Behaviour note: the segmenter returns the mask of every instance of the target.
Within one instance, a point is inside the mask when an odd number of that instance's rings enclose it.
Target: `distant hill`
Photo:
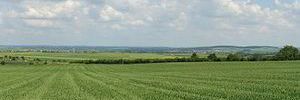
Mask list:
[[[273,53],[279,51],[280,48],[271,46],[219,46],[199,47],[183,48],[163,47],[124,47],[104,46],[11,46],[4,45],[0,46],[0,51],[28,52],[29,51],[48,52],[189,52],[187,53],[194,52],[204,53],[219,52],[223,52],[227,53],[234,52],[256,53]]]
[[[181,51],[188,52],[194,51],[192,52],[207,52],[205,53],[210,52],[236,52],[253,53],[271,53],[279,51],[280,48],[276,47],[268,46],[212,46],[210,47],[205,47],[189,48],[182,48],[178,49]]]

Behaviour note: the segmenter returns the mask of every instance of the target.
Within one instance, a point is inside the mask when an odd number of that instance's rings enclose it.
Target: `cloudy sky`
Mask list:
[[[0,45],[82,45],[105,46],[158,46],[181,47],[201,46],[224,45],[261,45],[280,46],[288,44],[300,46],[300,0],[0,0]]]

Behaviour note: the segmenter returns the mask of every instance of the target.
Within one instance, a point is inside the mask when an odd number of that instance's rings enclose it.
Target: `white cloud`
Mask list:
[[[223,8],[227,9],[232,12],[233,12],[238,15],[253,16],[265,16],[263,17],[268,16],[266,17],[274,15],[277,16],[279,12],[270,10],[269,8],[263,8],[259,5],[257,4],[253,4],[248,1],[238,2],[236,2],[232,0],[220,0],[221,6],[223,6]]]
[[[171,27],[175,27],[176,30],[181,31],[185,29],[187,24],[187,19],[188,19],[186,14],[183,12],[181,12],[175,20],[169,24]]]
[[[294,26],[294,23],[289,20],[285,14],[286,11],[281,10],[277,9],[271,9],[267,7],[263,7],[257,4],[250,1],[245,1],[239,2],[231,0],[221,0],[221,8],[227,9],[227,11],[235,13],[234,14],[235,18],[234,20],[240,23],[240,22],[247,21],[251,21],[257,23],[254,25],[267,25],[271,26],[276,29],[285,27],[289,28]],[[277,1],[274,2],[277,4],[281,4],[281,2],[277,0]],[[230,23],[234,22],[235,21],[231,21]]]
[[[25,21],[25,23],[27,23],[29,25],[36,27],[52,27],[53,25],[53,27],[57,25],[56,23],[55,25],[55,21],[48,20],[42,19],[27,19],[23,21]]]
[[[233,1],[231,0],[220,0],[219,3],[220,1],[221,5],[233,12],[237,14],[239,14],[243,13],[243,11],[240,5],[239,5]]]
[[[2,23],[0,30],[4,29],[15,29],[17,33],[30,33],[34,30],[45,35],[55,33],[65,34],[65,36],[72,34],[81,34],[76,37],[86,36],[89,38],[105,36],[113,38],[119,33],[127,33],[126,37],[143,39],[147,40],[147,37],[141,37],[147,33],[154,36],[161,36],[158,34],[165,34],[170,35],[169,41],[177,37],[186,37],[185,43],[193,41],[194,44],[207,41],[212,41],[211,37],[217,36],[221,38],[223,37],[229,41],[232,40],[234,44],[238,39],[229,37],[236,36],[244,37],[241,41],[245,41],[251,37],[255,39],[259,37],[270,38],[277,36],[287,40],[293,40],[289,38],[297,37],[293,33],[300,31],[297,27],[300,27],[300,5],[299,0],[273,0],[271,5],[264,5],[258,0],[88,0],[26,0],[10,2],[4,0],[0,2],[8,5],[0,7],[0,24],[2,18]],[[106,40],[112,41],[117,39]],[[275,40],[269,40],[275,42]]]
[[[146,23],[142,20],[134,20],[136,21],[131,21],[130,24],[136,26],[140,26],[145,24]]]
[[[183,23],[183,24],[187,22],[184,22],[187,17],[182,15],[181,13],[186,9],[187,9],[187,5],[181,6],[179,6],[181,1],[173,0],[167,0],[157,1],[153,2],[152,0],[133,0],[117,1],[114,0],[110,1],[106,1],[106,5],[100,9],[99,16],[102,21],[106,21],[106,25],[110,26],[117,22],[124,28],[135,28],[137,26],[156,26],[156,24],[161,25],[176,24],[174,28],[177,30],[180,27],[185,26],[183,25],[179,26],[179,24]]]
[[[81,5],[79,1],[71,0],[66,0],[66,1],[58,3],[53,4],[51,3],[44,3],[42,6],[40,3],[36,4],[36,2],[29,2],[25,3],[26,11],[24,17],[36,17],[41,18],[39,17],[45,18],[49,18],[56,17],[60,14],[65,14],[74,12],[76,8],[80,7],[80,5]]]
[[[110,27],[113,29],[120,30],[125,28],[123,27],[122,26],[118,24],[115,24]]]
[[[43,3],[31,1],[24,2],[25,11],[21,16],[26,24],[36,27],[57,27],[53,25],[57,25],[56,19],[61,19],[70,17],[74,17],[71,14],[79,10],[80,10],[81,4],[79,1],[75,0],[68,0],[57,3],[54,3],[46,1]],[[9,14],[12,15],[14,15],[14,13]]]
[[[296,1],[291,4],[284,4],[284,6],[288,8],[293,9],[299,10],[300,8],[300,2],[298,1]]]
[[[120,20],[124,19],[125,15],[124,17],[124,14],[118,11],[112,7],[108,5],[105,5],[102,10],[101,9],[99,16],[103,19],[101,20],[107,21],[116,20]]]

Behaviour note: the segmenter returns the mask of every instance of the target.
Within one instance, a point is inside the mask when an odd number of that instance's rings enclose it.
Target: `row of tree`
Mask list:
[[[69,63],[75,63],[94,64],[130,64],[149,63],[158,63],[177,62],[207,62],[212,61],[210,62],[227,61],[273,61],[292,60],[300,60],[300,56],[299,51],[298,49],[292,46],[286,46],[280,50],[277,54],[273,55],[253,54],[246,54],[240,53],[230,54],[225,58],[220,58],[215,54],[211,54],[206,57],[208,58],[201,58],[196,54],[198,53],[193,53],[191,57],[189,58],[174,58],[154,59],[113,59],[107,60],[109,59],[90,60],[82,60],[72,61]]]
[[[198,53],[193,53],[191,57],[187,58],[178,58],[180,57],[172,58],[150,59],[109,59],[89,60],[82,60],[70,61],[70,63],[74,63],[93,64],[131,64],[150,63],[158,63],[177,62],[209,62],[228,61],[274,61],[293,60],[300,60],[300,56],[299,51],[298,49],[292,46],[285,46],[285,47],[281,49],[278,53],[273,55],[253,54],[248,54],[238,53],[230,54],[226,57],[224,58],[217,57],[217,55],[213,53],[213,54],[208,55],[207,58],[201,58],[196,54]],[[25,57],[24,57],[23,57],[3,56],[5,57],[0,57],[0,61],[2,59],[0,62],[1,65],[3,65],[7,62],[3,61],[9,59],[9,61],[24,60],[25,60]],[[30,64],[34,62],[42,62],[39,58],[35,58]],[[60,60],[54,60],[51,62],[60,62]],[[44,64],[48,64],[48,61],[44,61]]]
[[[300,54],[299,50],[295,47],[291,46],[286,46],[280,50],[277,54],[272,55],[256,54],[240,54],[242,53],[229,54],[226,59],[228,61],[277,61],[294,60],[300,60]]]
[[[176,57],[178,58],[173,58],[157,59],[112,59],[108,60],[108,59],[90,60],[79,60],[69,62],[71,63],[76,63],[93,64],[134,64],[151,63],[159,63],[176,62],[202,62],[209,61],[205,58],[199,58],[195,59],[189,58],[180,58]]]

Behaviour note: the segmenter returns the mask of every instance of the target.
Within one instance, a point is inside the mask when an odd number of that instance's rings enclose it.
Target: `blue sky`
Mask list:
[[[81,45],[104,46],[157,46],[180,47],[207,46],[218,45],[261,45],[280,46],[288,44],[300,47],[300,0],[0,0],[0,45]]]

